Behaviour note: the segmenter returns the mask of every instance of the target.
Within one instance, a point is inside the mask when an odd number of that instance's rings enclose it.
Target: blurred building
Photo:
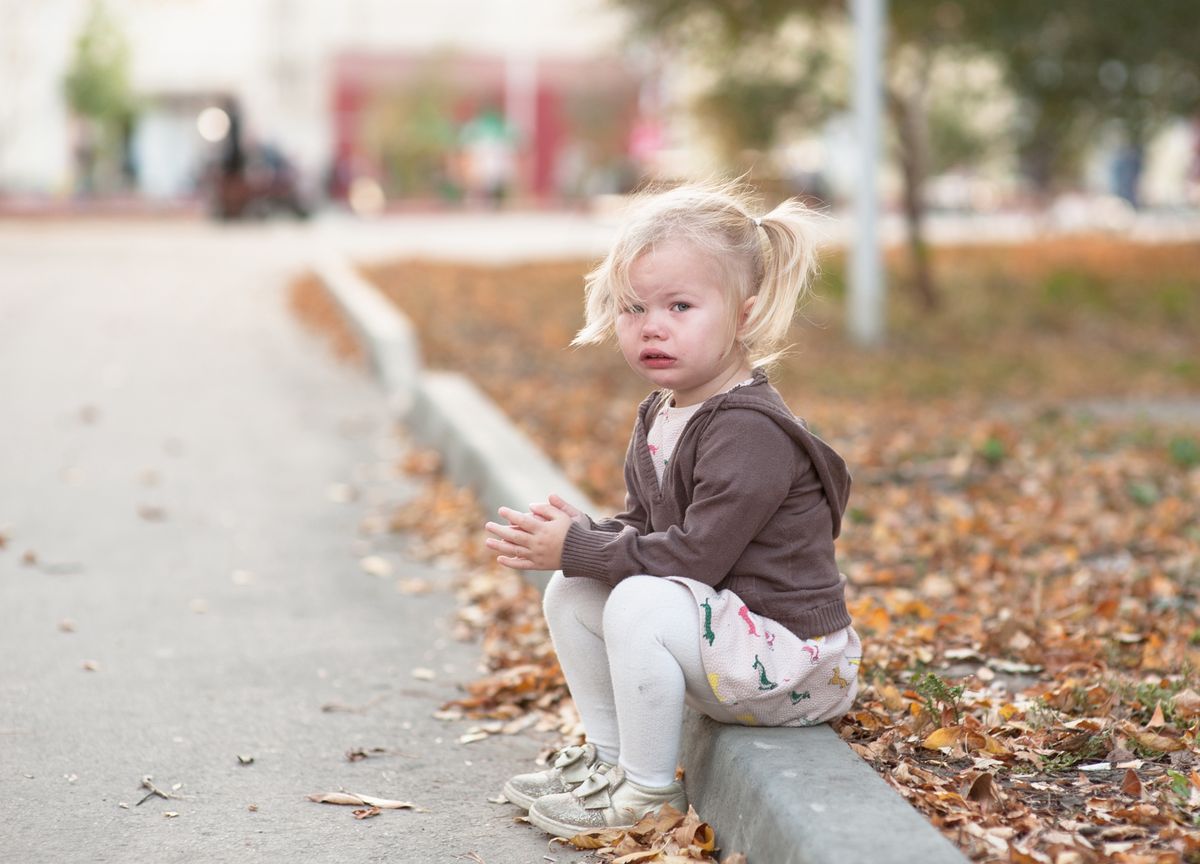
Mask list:
[[[127,143],[133,193],[164,200],[191,194],[206,164],[217,156],[232,119],[246,141],[267,144],[290,157],[306,175],[337,194],[349,194],[364,177],[387,197],[554,196],[621,187],[626,181],[639,132],[657,121],[647,117],[647,73],[621,49],[624,21],[602,0],[448,0],[437,3],[386,0],[106,0],[105,5],[130,45],[132,83],[139,109]],[[79,31],[94,0],[0,1],[0,194],[67,195],[74,186],[82,130],[72,117],[62,87]],[[206,114],[236,105],[238,117]]]

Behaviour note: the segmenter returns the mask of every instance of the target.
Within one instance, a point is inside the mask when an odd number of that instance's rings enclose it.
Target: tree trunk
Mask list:
[[[934,311],[940,304],[940,297],[935,283],[924,233],[924,214],[923,185],[926,178],[927,151],[923,112],[920,103],[923,94],[903,95],[890,87],[887,95],[889,108],[895,124],[899,145],[899,157],[903,178],[903,204],[906,218],[912,275],[912,286],[917,299],[925,311]]]

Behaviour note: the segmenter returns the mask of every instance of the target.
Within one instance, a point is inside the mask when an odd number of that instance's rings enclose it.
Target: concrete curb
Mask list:
[[[927,864],[966,864],[961,853],[879,777],[827,726],[807,728],[756,728],[724,725],[690,712],[684,730],[683,758],[689,796],[700,815],[714,827],[724,850],[745,852],[750,864],[906,864],[917,859]],[[399,311],[343,261],[324,259],[317,273],[362,337],[393,404],[409,407],[403,418],[418,441],[443,453],[449,477],[478,490],[489,512],[502,504],[521,507],[556,491],[595,513],[596,509],[509,419],[463,375],[418,371],[415,330]],[[533,582],[544,588],[547,574],[534,574]]]
[[[318,277],[336,301],[367,351],[374,371],[387,392],[390,407],[403,415],[410,412],[420,379],[421,365],[419,355],[419,345],[412,323],[396,310],[395,306],[372,285],[359,275],[340,255],[327,250],[320,255],[314,266]]]

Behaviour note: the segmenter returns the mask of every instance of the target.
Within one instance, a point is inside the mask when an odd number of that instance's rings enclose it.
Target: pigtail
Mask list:
[[[575,335],[570,344],[574,347],[592,344],[602,343],[612,336],[615,326],[614,298],[610,287],[613,276],[613,255],[610,254],[585,276],[585,324]]]
[[[767,214],[751,221],[755,229],[765,239],[762,276],[757,293],[757,299],[740,331],[740,339],[755,366],[768,366],[779,360],[785,352],[777,349],[787,336],[795,312],[808,295],[818,270],[816,223],[820,216],[795,199],[787,199]]]

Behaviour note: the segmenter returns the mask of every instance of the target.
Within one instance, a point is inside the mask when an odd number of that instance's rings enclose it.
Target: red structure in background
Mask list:
[[[524,68],[536,70],[521,81],[502,58],[467,55],[412,55],[351,52],[334,58],[332,97],[334,155],[329,192],[343,199],[355,177],[369,176],[381,184],[389,198],[406,197],[453,199],[456,164],[462,157],[458,137],[463,127],[485,107],[493,106],[513,124],[525,120],[532,128],[518,130],[513,197],[548,202],[574,197],[584,185],[611,184],[633,173],[630,141],[638,121],[638,94],[643,82],[616,60],[540,59]],[[441,194],[413,195],[391,188],[405,158],[422,164],[427,172],[441,172],[424,150],[415,156],[404,139],[435,135],[440,122],[446,143],[442,158],[446,173]]]

